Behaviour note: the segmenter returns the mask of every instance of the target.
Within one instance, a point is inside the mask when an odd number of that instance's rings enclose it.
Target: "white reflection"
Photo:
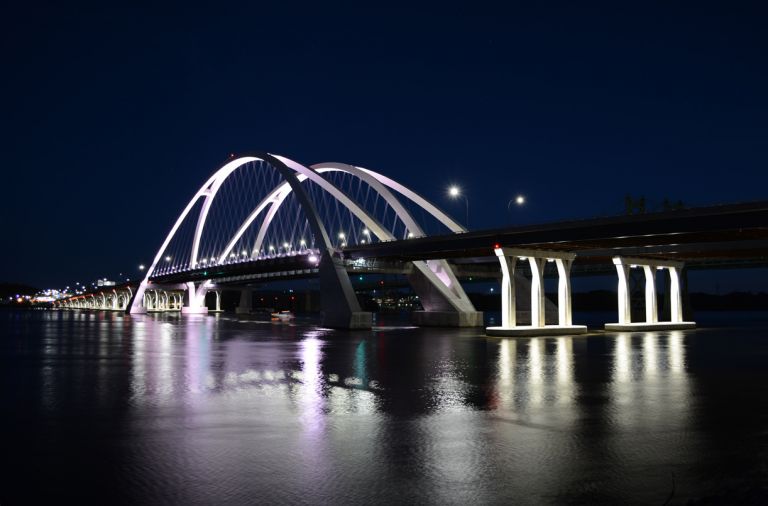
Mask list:
[[[680,331],[671,331],[668,340],[668,357],[670,373],[673,376],[681,374],[684,372],[684,360],[683,333]]]
[[[538,404],[542,402],[543,398],[543,389],[544,373],[543,369],[544,341],[539,338],[532,338],[529,343],[529,354],[528,361],[529,375],[528,379],[529,383],[529,396],[531,404]]]
[[[645,334],[643,341],[643,369],[646,377],[652,377],[657,373],[658,365],[658,356],[657,347],[658,335],[652,331]]]
[[[635,349],[632,348],[631,336],[627,334],[620,334],[616,337],[613,369],[614,373],[612,385],[611,420],[619,430],[656,430],[661,427],[679,427],[690,414],[690,390],[685,372],[685,349],[682,332],[674,331],[665,336],[655,331],[636,336]],[[678,441],[674,439],[675,431],[663,432],[662,438],[669,436],[669,441],[664,445],[673,453]]]
[[[562,386],[570,385],[572,383],[573,369],[573,342],[571,337],[561,337],[557,339],[557,363],[558,383]]]
[[[614,367],[614,381],[623,382],[628,382],[631,378],[630,360],[631,348],[630,335],[623,333],[618,335],[615,342],[614,357],[615,362]]]
[[[187,366],[186,377],[186,389],[189,394],[195,395],[206,391],[211,386],[216,385],[210,371],[211,353],[211,342],[212,328],[215,320],[211,318],[200,319],[191,318],[187,320],[186,333],[187,340],[186,345]]]
[[[506,386],[512,385],[514,376],[517,344],[516,340],[505,339],[500,342],[499,361],[499,374],[501,385]]]
[[[514,398],[514,382],[517,348],[517,341],[513,339],[505,339],[500,341],[499,345],[498,368],[498,379],[496,395],[494,400],[497,404],[497,407],[508,410],[512,409]]]
[[[132,323],[133,327],[132,374],[131,385],[132,397],[135,399],[143,398],[146,393],[147,388],[146,377],[146,326],[145,322],[134,319]]]
[[[159,394],[166,399],[170,398],[174,392],[172,364],[172,347],[173,329],[171,323],[161,323],[160,328],[157,351],[157,363],[158,373],[156,379],[157,382],[156,389]]]
[[[302,364],[303,387],[299,399],[301,407],[301,420],[311,433],[315,433],[323,428],[323,420],[322,375],[320,365],[320,360],[322,355],[321,346],[321,341],[315,338],[307,338],[302,341],[300,353]]]

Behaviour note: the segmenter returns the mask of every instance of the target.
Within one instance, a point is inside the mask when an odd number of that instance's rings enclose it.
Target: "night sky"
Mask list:
[[[610,2],[586,8],[581,2],[496,6],[474,2],[394,9],[370,9],[366,3],[315,2],[274,11],[254,2],[250,9],[206,8],[115,8],[107,1],[99,8],[76,8],[69,3],[26,2],[4,8],[0,21],[3,63],[0,81],[3,191],[0,280],[54,286],[124,273],[138,278],[137,264],[150,261],[175,218],[202,182],[231,152],[262,150],[284,155],[306,164],[334,160],[361,165],[394,177],[461,219],[464,205],[444,196],[449,182],[461,185],[469,197],[472,229],[623,213],[625,193],[646,197],[653,207],[666,197],[693,205],[768,199],[768,18],[756,2],[687,3]],[[528,204],[507,214],[507,201],[519,192],[527,195]]]

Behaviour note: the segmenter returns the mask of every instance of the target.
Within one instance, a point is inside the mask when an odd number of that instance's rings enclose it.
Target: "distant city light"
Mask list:
[[[139,266],[139,270],[143,271],[145,269],[145,265],[144,264],[140,264]]]

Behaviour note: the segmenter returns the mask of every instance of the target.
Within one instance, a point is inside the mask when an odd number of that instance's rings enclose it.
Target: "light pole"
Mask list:
[[[469,220],[468,216],[469,212],[469,207],[468,200],[467,196],[462,193],[459,187],[454,185],[448,189],[448,193],[450,197],[455,199],[460,197],[465,200],[466,209],[465,224],[466,228],[469,229]]]
[[[518,194],[517,196],[509,200],[507,206],[507,210],[509,214],[510,211],[513,203],[519,207],[522,207],[526,202],[526,198],[522,194]]]

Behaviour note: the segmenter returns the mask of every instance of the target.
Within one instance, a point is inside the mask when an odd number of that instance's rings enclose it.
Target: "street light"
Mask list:
[[[145,265],[144,264],[140,264],[138,268],[139,268],[140,271],[143,271],[145,269]]]
[[[466,228],[469,229],[469,218],[468,220],[469,208],[468,199],[466,195],[463,194],[458,186],[454,185],[448,188],[448,192],[449,196],[454,199],[459,197],[464,198],[466,207],[466,211],[465,224]]]
[[[526,199],[524,195],[520,194],[518,194],[518,195],[508,201],[507,210],[509,214],[510,210],[513,203],[519,207],[523,206],[526,202]]]

